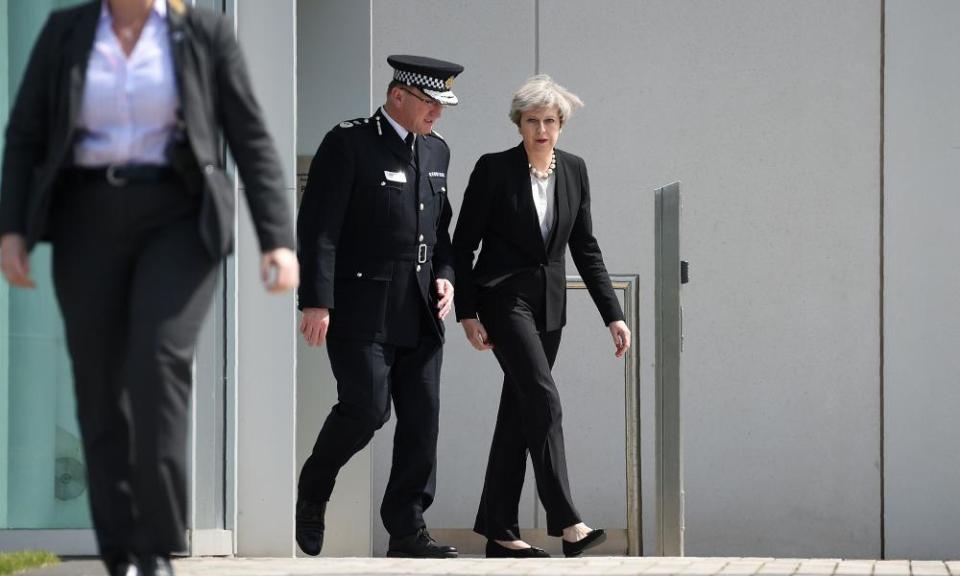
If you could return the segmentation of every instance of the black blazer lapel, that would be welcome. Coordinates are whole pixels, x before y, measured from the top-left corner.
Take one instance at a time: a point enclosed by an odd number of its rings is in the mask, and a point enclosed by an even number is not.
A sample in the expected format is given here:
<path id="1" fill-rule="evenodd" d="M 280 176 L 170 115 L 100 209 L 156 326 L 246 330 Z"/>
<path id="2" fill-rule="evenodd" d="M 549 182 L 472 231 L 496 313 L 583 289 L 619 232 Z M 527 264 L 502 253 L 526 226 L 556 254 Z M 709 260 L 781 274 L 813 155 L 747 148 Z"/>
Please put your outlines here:
<path id="1" fill-rule="evenodd" d="M 168 5 L 167 16 L 169 37 L 177 90 L 180 101 L 180 108 L 179 112 L 180 120 L 184 121 L 184 98 L 187 91 L 184 85 L 184 67 L 189 65 L 184 52 L 186 43 L 184 39 L 188 28 L 184 25 L 185 13 L 181 10 L 176 10 Z M 196 74 L 196 70 L 191 70 L 190 76 L 192 81 Z"/>
<path id="2" fill-rule="evenodd" d="M 407 147 L 389 121 L 383 114 L 382 110 L 378 109 L 374 117 L 379 127 L 381 137 L 385 139 L 390 151 L 407 165 L 412 165 L 413 159 L 412 149 Z"/>
<path id="3" fill-rule="evenodd" d="M 562 251 L 562 246 L 558 246 L 559 238 L 565 243 L 567 235 L 560 231 L 568 229 L 571 212 L 570 201 L 570 194 L 572 183 L 572 177 L 569 173 L 571 168 L 568 162 L 562 161 L 562 156 L 557 154 L 557 166 L 555 170 L 554 210 L 553 221 L 547 243 L 547 253 L 551 255 Z"/>

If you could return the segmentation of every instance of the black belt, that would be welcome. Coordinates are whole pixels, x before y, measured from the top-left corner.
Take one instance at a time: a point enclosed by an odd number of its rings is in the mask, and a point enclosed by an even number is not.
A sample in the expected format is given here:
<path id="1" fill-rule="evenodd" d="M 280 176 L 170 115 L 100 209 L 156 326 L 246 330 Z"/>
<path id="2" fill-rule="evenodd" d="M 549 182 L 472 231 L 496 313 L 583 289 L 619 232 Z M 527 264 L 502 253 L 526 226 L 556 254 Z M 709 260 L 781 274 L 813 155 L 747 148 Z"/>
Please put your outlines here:
<path id="1" fill-rule="evenodd" d="M 87 182 L 105 182 L 113 186 L 121 187 L 133 184 L 144 184 L 164 182 L 174 178 L 175 172 L 171 167 L 167 166 L 144 164 L 128 164 L 126 165 L 112 165 L 104 167 L 75 167 L 70 170 L 70 175 L 78 181 Z"/>
<path id="2" fill-rule="evenodd" d="M 405 261 L 413 261 L 421 264 L 427 262 L 432 258 L 434 251 L 434 247 L 421 242 L 419 245 L 397 247 L 396 251 L 391 255 L 393 259 Z"/>

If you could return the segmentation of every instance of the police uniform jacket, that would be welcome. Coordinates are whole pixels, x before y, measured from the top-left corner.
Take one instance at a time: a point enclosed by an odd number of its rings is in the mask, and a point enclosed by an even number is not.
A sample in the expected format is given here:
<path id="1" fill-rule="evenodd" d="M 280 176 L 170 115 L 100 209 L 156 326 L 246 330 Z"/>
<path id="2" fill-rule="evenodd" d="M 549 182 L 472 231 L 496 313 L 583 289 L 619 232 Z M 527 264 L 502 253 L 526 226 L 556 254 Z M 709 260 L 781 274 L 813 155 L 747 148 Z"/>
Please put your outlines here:
<path id="1" fill-rule="evenodd" d="M 330 337 L 360 339 L 400 345 L 415 345 L 422 332 L 443 339 L 443 324 L 436 318 L 436 278 L 454 279 L 451 244 L 448 229 L 452 214 L 447 195 L 448 145 L 436 134 L 415 137 L 416 153 L 403 142 L 379 109 L 372 117 L 343 122 L 327 133 L 312 161 L 297 220 L 298 252 L 301 269 L 298 308 L 331 308 Z"/>

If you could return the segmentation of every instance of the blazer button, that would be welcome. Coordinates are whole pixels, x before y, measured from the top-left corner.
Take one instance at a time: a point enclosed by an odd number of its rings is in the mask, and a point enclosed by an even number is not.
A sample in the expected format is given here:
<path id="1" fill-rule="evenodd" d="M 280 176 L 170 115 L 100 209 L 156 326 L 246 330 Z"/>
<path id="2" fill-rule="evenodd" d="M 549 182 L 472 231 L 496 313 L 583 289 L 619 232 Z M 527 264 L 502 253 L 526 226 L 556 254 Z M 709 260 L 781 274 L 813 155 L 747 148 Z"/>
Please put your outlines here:
<path id="1" fill-rule="evenodd" d="M 423 234 L 420 234 L 418 237 L 418 241 L 421 242 L 425 239 L 424 238 Z"/>
<path id="2" fill-rule="evenodd" d="M 362 272 L 357 272 L 356 276 L 358 277 L 356 278 L 361 278 L 363 276 Z"/>
<path id="3" fill-rule="evenodd" d="M 381 185 L 380 183 L 381 186 L 385 186 L 385 181 L 381 181 Z"/>
<path id="4" fill-rule="evenodd" d="M 424 205 L 425 204 L 421 203 L 419 205 L 419 210 L 422 211 L 424 210 Z"/>
<path id="5" fill-rule="evenodd" d="M 416 271 L 418 272 L 421 271 L 422 266 L 418 264 L 416 267 Z"/>
<path id="6" fill-rule="evenodd" d="M 215 168 L 213 165 L 209 164 L 204 167 L 204 172 L 208 175 L 214 174 Z"/>

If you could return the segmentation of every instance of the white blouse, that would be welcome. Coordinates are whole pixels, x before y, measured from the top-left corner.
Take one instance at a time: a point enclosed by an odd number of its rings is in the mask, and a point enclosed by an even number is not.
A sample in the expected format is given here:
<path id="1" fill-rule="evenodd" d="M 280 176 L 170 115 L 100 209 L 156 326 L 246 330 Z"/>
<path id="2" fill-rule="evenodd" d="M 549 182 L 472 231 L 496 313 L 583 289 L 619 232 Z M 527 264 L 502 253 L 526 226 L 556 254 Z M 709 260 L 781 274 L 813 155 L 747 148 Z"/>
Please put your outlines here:
<path id="1" fill-rule="evenodd" d="M 140 36 L 131 54 L 126 56 L 112 28 L 112 16 L 104 0 L 88 65 L 78 120 L 78 137 L 74 147 L 74 163 L 79 166 L 91 167 L 133 163 L 167 165 L 166 149 L 177 123 L 178 97 L 166 18 L 167 0 L 155 0 Z"/>
<path id="2" fill-rule="evenodd" d="M 556 174 L 552 173 L 547 179 L 540 179 L 531 174 L 530 176 L 533 199 L 539 221 L 541 234 L 544 244 L 546 244 L 553 223 L 555 206 L 554 194 L 556 179 Z"/>

